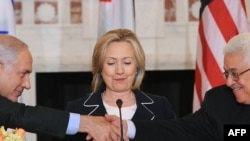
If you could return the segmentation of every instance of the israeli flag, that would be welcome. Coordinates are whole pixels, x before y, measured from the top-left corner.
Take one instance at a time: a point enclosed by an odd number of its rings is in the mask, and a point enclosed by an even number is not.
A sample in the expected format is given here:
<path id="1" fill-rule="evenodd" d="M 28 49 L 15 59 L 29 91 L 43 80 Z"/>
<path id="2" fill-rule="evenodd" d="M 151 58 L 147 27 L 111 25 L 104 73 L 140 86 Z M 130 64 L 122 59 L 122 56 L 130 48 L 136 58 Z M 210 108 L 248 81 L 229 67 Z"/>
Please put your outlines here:
<path id="1" fill-rule="evenodd" d="M 0 34 L 9 34 L 15 36 L 15 24 L 16 20 L 15 22 L 14 6 L 14 1 L 12 0 L 0 0 Z"/>

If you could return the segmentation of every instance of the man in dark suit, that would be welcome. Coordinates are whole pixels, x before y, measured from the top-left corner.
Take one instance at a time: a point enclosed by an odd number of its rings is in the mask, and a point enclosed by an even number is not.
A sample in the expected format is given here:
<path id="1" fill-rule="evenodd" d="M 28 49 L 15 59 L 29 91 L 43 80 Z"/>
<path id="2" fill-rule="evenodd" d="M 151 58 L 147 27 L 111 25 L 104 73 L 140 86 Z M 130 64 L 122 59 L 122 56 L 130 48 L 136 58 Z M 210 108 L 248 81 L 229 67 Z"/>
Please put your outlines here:
<path id="1" fill-rule="evenodd" d="M 77 132 L 89 132 L 93 137 L 100 136 L 99 134 L 103 132 L 103 137 L 107 136 L 106 134 L 108 129 L 107 124 L 103 118 L 99 117 L 79 115 L 79 118 L 77 115 L 76 120 L 78 117 L 80 121 L 75 123 L 76 125 L 75 127 L 70 124 L 70 114 L 74 114 L 49 108 L 38 106 L 32 107 L 34 106 L 27 106 L 21 103 L 13 102 L 4 97 L 0 96 L 0 125 L 4 125 L 6 127 L 14 128 L 19 127 L 23 128 L 27 131 L 42 134 L 46 134 L 54 136 L 59 138 L 63 138 L 67 134 L 73 134 Z M 102 127 L 99 131 L 97 127 Z M 90 127 L 96 128 L 94 129 L 88 128 Z M 106 128 L 107 129 L 103 129 L 103 127 Z M 74 121 L 74 118 L 71 119 Z"/>
<path id="2" fill-rule="evenodd" d="M 78 132 L 87 132 L 93 139 L 97 140 L 101 140 L 105 141 L 109 136 L 110 124 L 102 117 L 85 116 L 73 113 L 70 113 L 38 106 L 26 106 L 23 104 L 17 102 L 19 97 L 25 89 L 30 89 L 30 83 L 29 76 L 32 71 L 32 57 L 27 45 L 20 40 L 12 36 L 8 35 L 0 35 L 0 126 L 4 126 L 8 128 L 17 128 L 15 127 L 24 128 L 26 131 L 43 134 L 47 134 L 62 138 L 67 134 L 74 134 Z"/>
<path id="3" fill-rule="evenodd" d="M 223 74 L 226 80 L 226 85 L 218 86 L 210 90 L 206 94 L 200 109 L 193 114 L 191 114 L 183 118 L 166 121 L 132 121 L 124 122 L 125 131 L 127 131 L 130 138 L 139 141 L 150 141 L 152 140 L 163 141 L 221 141 L 225 140 L 224 135 L 226 125 L 246 125 L 250 126 L 250 33 L 245 33 L 234 36 L 228 43 L 224 49 L 224 68 L 225 72 Z M 119 118 L 112 116 L 106 116 L 107 120 L 113 121 L 116 126 L 119 126 Z"/>

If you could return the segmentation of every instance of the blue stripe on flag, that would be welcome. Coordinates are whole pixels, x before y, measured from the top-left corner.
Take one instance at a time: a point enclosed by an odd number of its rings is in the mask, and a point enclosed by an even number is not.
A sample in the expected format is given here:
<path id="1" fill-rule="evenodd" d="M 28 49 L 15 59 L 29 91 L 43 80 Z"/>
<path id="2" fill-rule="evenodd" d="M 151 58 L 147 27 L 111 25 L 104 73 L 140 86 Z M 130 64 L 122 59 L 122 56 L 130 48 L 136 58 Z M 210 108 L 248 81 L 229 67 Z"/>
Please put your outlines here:
<path id="1" fill-rule="evenodd" d="M 0 34 L 9 34 L 13 36 L 15 36 L 15 24 L 16 20 L 15 19 L 14 4 L 14 0 L 0 0 Z"/>
<path id="2" fill-rule="evenodd" d="M 8 34 L 8 31 L 0 31 L 0 34 Z"/>

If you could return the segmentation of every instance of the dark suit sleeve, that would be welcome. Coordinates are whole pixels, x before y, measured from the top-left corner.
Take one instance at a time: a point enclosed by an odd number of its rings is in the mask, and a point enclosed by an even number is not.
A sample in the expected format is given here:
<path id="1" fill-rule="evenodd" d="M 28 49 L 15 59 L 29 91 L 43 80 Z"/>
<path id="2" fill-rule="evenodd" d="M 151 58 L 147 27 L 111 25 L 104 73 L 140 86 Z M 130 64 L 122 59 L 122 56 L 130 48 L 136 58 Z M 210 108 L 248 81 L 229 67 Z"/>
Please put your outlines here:
<path id="1" fill-rule="evenodd" d="M 213 103 L 213 98 L 210 97 L 210 94 L 206 94 L 206 96 L 203 103 L 201 107 L 198 111 L 193 114 L 188 115 L 182 118 L 178 118 L 174 119 L 158 121 L 132 121 L 135 123 L 136 129 L 136 135 L 133 141 L 135 140 L 138 141 L 149 141 L 153 140 L 162 141 L 210 141 L 212 140 L 215 141 L 219 141 L 218 137 L 218 133 L 216 129 L 217 125 L 214 121 L 214 117 L 210 117 L 212 116 L 208 113 L 208 108 L 210 108 Z"/>
<path id="2" fill-rule="evenodd" d="M 26 106 L 23 104 L 9 101 L 9 100 L 1 96 L 0 97 L 0 125 L 5 125 L 3 126 L 13 128 L 18 127 L 23 128 L 27 131 L 40 134 L 46 134 L 54 136 L 60 138 L 64 137 L 68 125 L 69 117 L 69 113 L 39 106 Z"/>
<path id="3" fill-rule="evenodd" d="M 214 134 L 210 134 L 210 129 L 212 129 L 210 123 L 209 125 L 207 120 L 200 119 L 204 117 L 200 117 L 203 111 L 200 111 L 194 115 L 190 115 L 180 119 L 173 119 L 161 121 L 134 121 L 136 128 L 136 135 L 133 141 L 142 141 L 140 140 L 149 141 L 153 140 L 162 141 L 212 141 L 210 140 L 216 141 L 215 137 L 214 139 Z"/>

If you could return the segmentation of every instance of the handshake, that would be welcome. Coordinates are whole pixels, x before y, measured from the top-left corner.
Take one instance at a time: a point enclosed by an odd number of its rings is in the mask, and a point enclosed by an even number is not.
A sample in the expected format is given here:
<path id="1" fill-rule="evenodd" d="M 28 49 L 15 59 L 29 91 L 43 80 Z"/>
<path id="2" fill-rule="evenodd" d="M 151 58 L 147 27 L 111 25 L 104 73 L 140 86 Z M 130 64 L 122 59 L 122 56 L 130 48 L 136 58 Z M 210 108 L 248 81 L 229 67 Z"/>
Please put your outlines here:
<path id="1" fill-rule="evenodd" d="M 129 140 L 127 136 L 127 123 L 124 119 L 123 122 L 118 116 L 112 115 L 107 115 L 107 113 L 104 117 L 102 116 L 86 116 L 88 115 L 81 116 L 80 125 L 78 132 L 84 132 L 88 133 L 86 140 L 94 139 L 92 140 L 94 141 L 127 141 Z"/>

